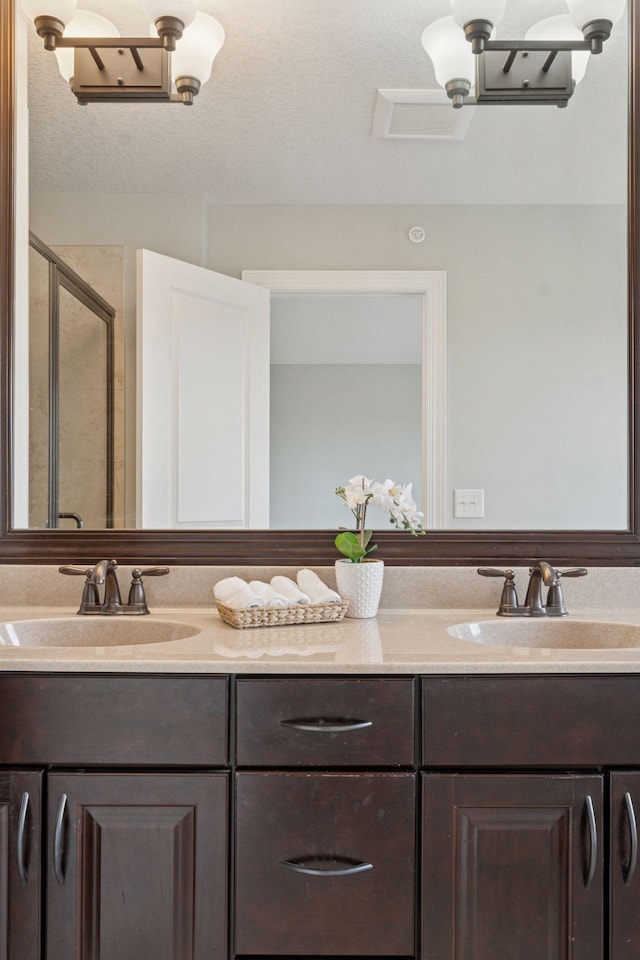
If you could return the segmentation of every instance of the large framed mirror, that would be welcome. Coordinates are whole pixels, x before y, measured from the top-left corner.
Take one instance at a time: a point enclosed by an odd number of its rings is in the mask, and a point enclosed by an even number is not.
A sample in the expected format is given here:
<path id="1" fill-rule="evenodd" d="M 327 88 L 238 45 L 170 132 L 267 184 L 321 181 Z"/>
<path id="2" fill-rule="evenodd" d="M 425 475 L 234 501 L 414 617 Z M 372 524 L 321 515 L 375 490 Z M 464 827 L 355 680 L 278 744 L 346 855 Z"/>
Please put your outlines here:
<path id="1" fill-rule="evenodd" d="M 448 456 L 442 521 L 421 539 L 384 531 L 375 533 L 389 564 L 509 563 L 541 555 L 559 563 L 633 565 L 640 562 L 636 476 L 638 446 L 635 385 L 638 372 L 637 170 L 636 118 L 640 19 L 635 0 L 629 0 L 628 20 L 616 43 L 624 54 L 624 75 L 603 73 L 592 82 L 593 106 L 575 101 L 564 110 L 548 107 L 481 107 L 471 121 L 471 131 L 452 161 L 451 145 L 422 139 L 423 156 L 437 154 L 454 178 L 448 184 L 432 175 L 441 202 L 384 206 L 358 201 L 337 215 L 329 203 L 318 217 L 318 181 L 299 168 L 300 181 L 314 181 L 311 206 L 296 183 L 289 205 L 268 206 L 244 184 L 233 202 L 213 203 L 216 216 L 193 205 L 193 224 L 204 218 L 208 261 L 193 256 L 192 261 L 237 278 L 245 270 L 275 270 L 301 264 L 296 252 L 304 236 L 308 269 L 443 270 L 447 271 L 449 344 L 448 393 Z M 333 515 L 322 529 L 312 518 L 303 530 L 304 502 L 288 530 L 286 511 L 277 506 L 278 529 L 135 529 L 124 506 L 117 529 L 44 529 L 13 521 L 26 487 L 18 466 L 26 443 L 17 386 L 21 381 L 19 303 L 25 292 L 15 280 L 16 257 L 22 256 L 20 227 L 26 187 L 15 157 L 20 138 L 14 43 L 17 4 L 2 0 L 0 29 L 0 186 L 1 192 L 0 355 L 0 562 L 88 561 L 111 554 L 121 561 L 208 564 L 327 564 L 335 560 Z M 76 241 L 64 230 L 92 190 L 83 171 L 77 197 L 64 190 L 62 153 L 50 154 L 58 181 L 57 200 L 42 187 L 43 146 L 35 159 L 34 226 L 41 240 L 70 255 Z M 571 140 L 578 155 L 598 154 L 612 172 L 598 196 L 589 190 L 589 179 L 560 149 L 542 163 L 524 167 L 517 147 L 519 124 L 528 125 L 527 137 L 541 139 L 541 123 L 550 124 L 550 144 Z M 428 110 L 415 117 L 399 109 L 387 143 L 361 135 L 357 148 L 387 151 L 379 176 L 417 169 L 416 141 L 401 136 L 408 123 L 429 123 Z M 305 362 L 291 363 L 291 315 L 300 305 L 282 288 L 274 305 L 281 327 L 277 378 L 280 406 L 305 376 Z M 453 490 L 486 485 L 504 508 L 494 523 L 461 522 L 453 514 Z M 406 384 L 417 375 L 406 352 L 393 363 L 384 355 L 372 361 L 379 382 Z M 613 160 L 600 126 L 607 111 L 623 118 L 625 137 Z M 129 114 L 110 143 L 132 166 L 136 121 Z M 100 104 L 81 109 L 73 102 L 62 137 L 72 142 L 82 118 L 105 108 Z M 336 223 L 348 224 L 346 244 L 362 236 L 361 248 L 346 262 L 338 240 L 328 249 Z M 407 236 L 411 215 L 428 215 L 426 243 L 415 246 Z M 413 62 L 401 56 L 393 80 L 416 84 Z M 174 228 L 174 210 L 168 208 L 153 221 L 157 236 Z M 570 285 L 561 255 L 565 247 L 575 247 L 576 274 Z M 379 234 L 394 232 L 395 247 L 366 242 L 376 231 L 376 210 Z M 184 107 L 153 106 L 154 123 L 162 130 L 165 116 Z M 489 163 L 494 150 L 502 159 L 483 173 L 476 166 L 474 147 Z M 451 195 L 468 196 L 480 190 L 468 215 Z M 220 60 L 221 97 L 233 96 Z M 561 0 L 545 0 L 543 14 L 554 15 Z M 416 27 L 424 15 L 417 3 L 408 18 Z M 410 470 L 419 469 L 420 455 L 400 460 Z M 178 138 L 186 136 L 188 119 L 178 116 Z M 268 259 L 269 241 L 279 236 L 279 252 Z M 318 318 L 321 306 L 312 290 L 310 308 Z M 352 304 L 347 312 L 371 311 L 371 304 Z M 516 195 L 518 179 L 536 188 Z M 393 476 L 394 466 L 383 461 L 375 468 Z M 327 368 L 346 362 L 343 356 L 329 356 Z M 502 177 L 507 198 L 500 199 L 495 181 Z M 490 330 L 489 319 L 501 315 L 503 327 Z M 480 392 L 487 379 L 493 380 L 493 395 Z M 376 304 L 379 328 L 390 325 Z M 292 425 L 280 428 L 283 449 Z M 345 456 L 344 483 L 354 471 Z M 395 319 L 405 304 L 389 304 Z M 332 301 L 333 318 L 346 305 Z M 549 192 L 536 206 L 535 190 Z M 546 225 L 540 233 L 532 233 L 534 221 Z M 580 108 L 581 127 L 569 111 Z M 91 139 L 90 122 L 79 137 Z M 593 374 L 608 367 L 609 379 Z M 558 194 L 571 181 L 574 192 Z M 128 190 L 135 194 L 135 169 Z M 287 474 L 280 462 L 279 485 Z M 36 99 L 36 123 L 43 112 Z M 501 269 L 505 283 L 494 285 Z M 108 108 L 127 112 L 126 104 Z M 472 468 L 484 460 L 484 472 Z"/>

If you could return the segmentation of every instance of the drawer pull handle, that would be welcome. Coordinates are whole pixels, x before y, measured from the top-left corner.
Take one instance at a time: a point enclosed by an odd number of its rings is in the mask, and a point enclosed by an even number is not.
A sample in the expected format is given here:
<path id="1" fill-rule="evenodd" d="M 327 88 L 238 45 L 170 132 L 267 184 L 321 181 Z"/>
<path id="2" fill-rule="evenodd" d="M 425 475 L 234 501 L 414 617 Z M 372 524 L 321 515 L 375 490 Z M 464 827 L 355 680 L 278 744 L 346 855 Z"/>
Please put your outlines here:
<path id="1" fill-rule="evenodd" d="M 18 822 L 17 845 L 17 866 L 21 884 L 27 884 L 28 880 L 28 873 L 26 865 L 26 823 L 30 797 L 28 792 L 24 792 L 22 796 Z"/>
<path id="2" fill-rule="evenodd" d="M 66 794 L 62 794 L 58 807 L 55 826 L 54 841 L 54 870 L 55 876 L 59 884 L 63 885 L 65 881 L 63 861 L 64 833 L 64 816 L 67 802 L 67 798 Z"/>
<path id="3" fill-rule="evenodd" d="M 589 861 L 584 882 L 585 888 L 589 887 L 595 874 L 597 864 L 598 848 L 597 826 L 596 821 L 593 803 L 591 796 L 587 795 L 585 802 L 585 808 L 589 832 L 590 842 L 590 846 Z"/>
<path id="4" fill-rule="evenodd" d="M 337 733 L 353 731 L 365 729 L 373 726 L 373 721 L 367 720 L 362 721 L 349 718 L 303 718 L 299 719 L 285 719 L 280 721 L 280 725 L 293 729 L 310 732 Z"/>
<path id="5" fill-rule="evenodd" d="M 346 857 L 317 855 L 281 861 L 280 865 L 294 872 L 312 876 L 335 877 L 354 875 L 373 869 L 373 864 L 369 862 L 362 862 Z"/>
<path id="6" fill-rule="evenodd" d="M 627 816 L 629 827 L 631 842 L 630 857 L 628 867 L 623 871 L 624 883 L 626 886 L 630 883 L 634 875 L 637 866 L 638 844 L 638 837 L 636 817 L 631 796 L 629 792 L 625 792 L 624 797 L 625 808 Z"/>

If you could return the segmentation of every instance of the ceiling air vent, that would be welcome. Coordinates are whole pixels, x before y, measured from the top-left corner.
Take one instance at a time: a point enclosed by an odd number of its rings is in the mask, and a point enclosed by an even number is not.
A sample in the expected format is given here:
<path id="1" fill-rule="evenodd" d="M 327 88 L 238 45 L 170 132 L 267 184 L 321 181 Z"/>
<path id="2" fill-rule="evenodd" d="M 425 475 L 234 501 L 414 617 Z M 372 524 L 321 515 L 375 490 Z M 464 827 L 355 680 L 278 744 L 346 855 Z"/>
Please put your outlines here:
<path id="1" fill-rule="evenodd" d="M 457 140 L 464 139 L 474 113 L 474 108 L 469 106 L 459 110 L 454 110 L 444 90 L 378 89 L 377 94 L 371 135 L 376 138 L 395 139 L 442 139 Z"/>

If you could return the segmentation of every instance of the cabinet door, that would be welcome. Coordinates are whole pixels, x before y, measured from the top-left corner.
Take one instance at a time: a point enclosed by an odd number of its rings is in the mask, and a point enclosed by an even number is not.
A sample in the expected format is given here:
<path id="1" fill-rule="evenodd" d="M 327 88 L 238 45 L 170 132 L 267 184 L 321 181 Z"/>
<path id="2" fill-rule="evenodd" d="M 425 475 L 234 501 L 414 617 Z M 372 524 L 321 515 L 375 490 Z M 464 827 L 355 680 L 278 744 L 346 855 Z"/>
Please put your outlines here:
<path id="1" fill-rule="evenodd" d="M 242 954 L 288 956 L 413 956 L 415 918 L 415 775 L 386 773 L 375 774 L 281 773 L 260 772 L 237 774 L 236 895 L 235 953 Z"/>
<path id="2" fill-rule="evenodd" d="M 228 779 L 226 774 L 55 774 L 49 777 L 47 896 L 47 960 L 185 960 L 222 960 L 226 956 L 227 816 Z"/>
<path id="3" fill-rule="evenodd" d="M 423 775 L 423 799 L 422 960 L 554 960 L 603 960 L 602 778 L 598 776 L 506 775 Z"/>
<path id="4" fill-rule="evenodd" d="M 40 882 L 41 790 L 42 776 L 40 772 L 1 771 L 0 776 L 0 960 L 37 960 L 40 956 Z"/>
<path id="5" fill-rule="evenodd" d="M 640 772 L 619 771 L 610 774 L 610 810 L 611 824 L 610 847 L 610 915 L 611 957 L 615 960 L 636 960 L 640 953 L 640 866 L 638 846 L 638 827 L 637 818 L 640 813 Z"/>

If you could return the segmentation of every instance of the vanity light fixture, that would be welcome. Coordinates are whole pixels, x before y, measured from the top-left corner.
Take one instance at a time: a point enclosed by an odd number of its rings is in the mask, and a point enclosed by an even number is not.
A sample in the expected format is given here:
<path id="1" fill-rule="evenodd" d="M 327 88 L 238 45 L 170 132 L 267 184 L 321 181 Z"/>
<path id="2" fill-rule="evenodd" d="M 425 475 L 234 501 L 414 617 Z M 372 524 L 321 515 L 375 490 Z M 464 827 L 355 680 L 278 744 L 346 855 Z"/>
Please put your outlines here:
<path id="1" fill-rule="evenodd" d="M 76 0 L 21 0 L 24 11 L 32 20 L 46 50 L 55 51 L 60 71 L 81 105 L 91 102 L 175 102 L 190 105 L 202 86 L 210 77 L 214 59 L 223 45 L 225 37 L 223 27 L 216 19 L 198 10 L 195 0 L 142 0 L 143 7 L 151 22 L 150 37 L 120 38 L 118 28 L 105 18 L 90 11 L 76 8 Z"/>
<path id="2" fill-rule="evenodd" d="M 552 104 L 565 108 L 577 82 L 583 77 L 590 54 L 600 54 L 614 24 L 622 17 L 626 0 L 566 0 L 568 12 L 539 22 L 528 31 L 523 40 L 495 40 L 495 28 L 505 12 L 507 0 L 450 0 L 452 15 L 433 22 L 422 33 L 422 45 L 433 62 L 437 81 L 445 89 L 455 109 L 467 104 Z"/>

